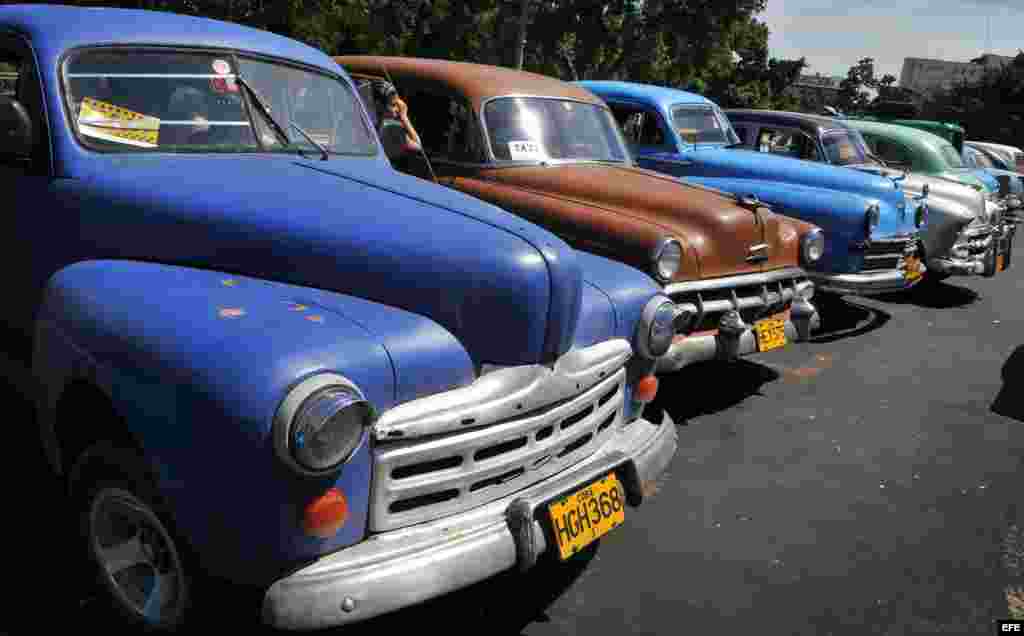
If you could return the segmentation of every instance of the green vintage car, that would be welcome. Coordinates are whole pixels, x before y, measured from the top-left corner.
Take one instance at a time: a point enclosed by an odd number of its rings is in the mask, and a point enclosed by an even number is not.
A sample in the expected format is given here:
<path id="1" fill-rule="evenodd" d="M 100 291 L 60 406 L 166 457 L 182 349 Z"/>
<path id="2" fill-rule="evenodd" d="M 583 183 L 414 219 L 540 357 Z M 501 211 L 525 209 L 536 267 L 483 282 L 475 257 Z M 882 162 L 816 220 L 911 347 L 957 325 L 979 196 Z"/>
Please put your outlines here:
<path id="1" fill-rule="evenodd" d="M 885 162 L 888 167 L 944 178 L 966 184 L 994 195 L 998 194 L 998 187 L 994 187 L 990 181 L 965 164 L 961 154 L 947 139 L 920 129 L 903 125 L 846 118 L 842 122 L 860 132 L 872 153 Z"/>

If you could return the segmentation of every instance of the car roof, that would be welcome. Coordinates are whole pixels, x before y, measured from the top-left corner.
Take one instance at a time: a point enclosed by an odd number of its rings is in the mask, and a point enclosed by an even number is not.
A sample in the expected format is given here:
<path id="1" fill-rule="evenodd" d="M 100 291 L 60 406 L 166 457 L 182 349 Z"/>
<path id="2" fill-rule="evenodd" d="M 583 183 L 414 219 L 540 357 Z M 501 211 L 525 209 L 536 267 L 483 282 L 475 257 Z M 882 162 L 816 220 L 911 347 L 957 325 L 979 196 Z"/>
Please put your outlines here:
<path id="1" fill-rule="evenodd" d="M 751 109 L 728 109 L 724 111 L 731 120 L 735 115 L 737 120 L 748 119 L 754 119 L 761 122 L 766 122 L 778 125 L 795 125 L 807 130 L 840 130 L 848 128 L 844 120 L 837 119 L 825 116 L 794 112 Z"/>
<path id="2" fill-rule="evenodd" d="M 698 94 L 671 88 L 648 84 L 614 81 L 601 81 L 586 80 L 572 83 L 609 98 L 619 98 L 651 104 L 667 109 L 675 104 L 713 104 L 712 101 Z"/>
<path id="3" fill-rule="evenodd" d="M 944 138 L 922 129 L 898 124 L 880 122 L 864 120 L 849 120 L 849 125 L 863 133 L 873 134 L 896 140 L 908 145 L 927 145 L 937 150 L 944 145 L 953 145 Z"/>
<path id="4" fill-rule="evenodd" d="M 448 86 L 471 100 L 476 107 L 489 98 L 509 95 L 540 96 L 567 98 L 604 106 L 603 100 L 582 87 L 547 76 L 513 69 L 486 65 L 437 59 L 381 56 L 338 56 L 333 59 L 341 65 L 352 75 L 368 75 L 376 77 L 391 75 L 421 78 Z"/>
<path id="5" fill-rule="evenodd" d="M 265 31 L 226 22 L 159 11 L 94 7 L 77 7 L 57 5 L 9 5 L 0 7 L 0 27 L 24 34 L 31 39 L 33 46 L 44 60 L 51 63 L 66 51 L 77 47 L 116 44 L 193 46 L 203 48 L 229 48 L 290 59 L 338 72 L 337 65 L 323 52 L 294 40 Z"/>

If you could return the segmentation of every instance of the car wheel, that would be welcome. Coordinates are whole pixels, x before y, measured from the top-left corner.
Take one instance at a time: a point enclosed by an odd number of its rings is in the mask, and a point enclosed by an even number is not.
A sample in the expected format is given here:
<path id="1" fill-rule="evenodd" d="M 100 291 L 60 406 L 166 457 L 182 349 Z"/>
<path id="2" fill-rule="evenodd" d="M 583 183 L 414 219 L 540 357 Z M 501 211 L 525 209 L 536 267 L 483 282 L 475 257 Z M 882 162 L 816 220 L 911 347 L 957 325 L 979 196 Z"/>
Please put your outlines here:
<path id="1" fill-rule="evenodd" d="M 76 490 L 81 495 L 76 497 L 82 530 L 91 567 L 99 579 L 108 605 L 132 624 L 158 632 L 172 631 L 182 625 L 190 599 L 190 588 L 182 542 L 178 538 L 139 456 L 131 451 L 105 448 L 97 451 L 95 447 L 85 453 L 87 465 L 82 471 Z"/>

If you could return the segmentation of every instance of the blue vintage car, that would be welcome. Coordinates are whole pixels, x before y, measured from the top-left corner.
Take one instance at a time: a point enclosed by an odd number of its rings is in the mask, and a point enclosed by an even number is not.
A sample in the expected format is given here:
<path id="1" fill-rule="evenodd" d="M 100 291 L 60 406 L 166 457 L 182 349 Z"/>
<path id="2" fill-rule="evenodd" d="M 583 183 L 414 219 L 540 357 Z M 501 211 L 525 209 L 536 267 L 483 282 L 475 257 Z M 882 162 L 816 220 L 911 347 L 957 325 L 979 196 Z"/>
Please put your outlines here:
<path id="1" fill-rule="evenodd" d="M 40 6 L 0 7 L 0 51 L 18 76 L 16 94 L 0 97 L 0 159 L 6 195 L 6 340 L 34 375 L 40 432 L 51 465 L 67 483 L 88 553 L 112 605 L 132 620 L 157 628 L 175 627 L 187 614 L 200 572 L 265 589 L 261 618 L 278 628 L 317 628 L 357 621 L 433 597 L 515 567 L 529 569 L 545 551 L 565 560 L 626 519 L 676 450 L 672 421 L 647 422 L 641 412 L 658 388 L 651 371 L 672 340 L 675 307 L 646 273 L 574 250 L 554 235 L 485 202 L 392 170 L 348 76 L 327 56 L 298 42 L 237 25 L 155 12 Z"/>
<path id="2" fill-rule="evenodd" d="M 872 294 L 908 289 L 919 281 L 925 269 L 919 258 L 918 228 L 925 222 L 926 208 L 920 201 L 906 197 L 891 179 L 792 158 L 769 155 L 738 148 L 742 143 L 717 105 L 700 95 L 656 86 L 624 82 L 583 81 L 579 84 L 605 99 L 632 144 L 638 165 L 742 196 L 751 195 L 770 205 L 777 212 L 817 224 L 826 232 L 824 257 L 807 270 L 819 289 L 841 293 Z"/>

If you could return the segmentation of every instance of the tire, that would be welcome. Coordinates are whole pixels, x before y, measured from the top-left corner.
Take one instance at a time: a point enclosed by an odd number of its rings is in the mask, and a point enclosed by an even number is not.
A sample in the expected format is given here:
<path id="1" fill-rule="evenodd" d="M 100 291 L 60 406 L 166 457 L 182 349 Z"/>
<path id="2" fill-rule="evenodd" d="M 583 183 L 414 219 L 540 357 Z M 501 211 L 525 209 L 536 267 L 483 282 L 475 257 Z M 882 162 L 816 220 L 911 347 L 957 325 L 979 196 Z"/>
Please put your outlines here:
<path id="1" fill-rule="evenodd" d="M 87 566 L 98 581 L 104 609 L 116 614 L 133 626 L 160 633 L 173 632 L 183 625 L 190 606 L 192 585 L 188 574 L 192 559 L 157 492 L 149 472 L 137 452 L 103 443 L 87 450 L 76 464 L 72 495 L 78 514 Z"/>

